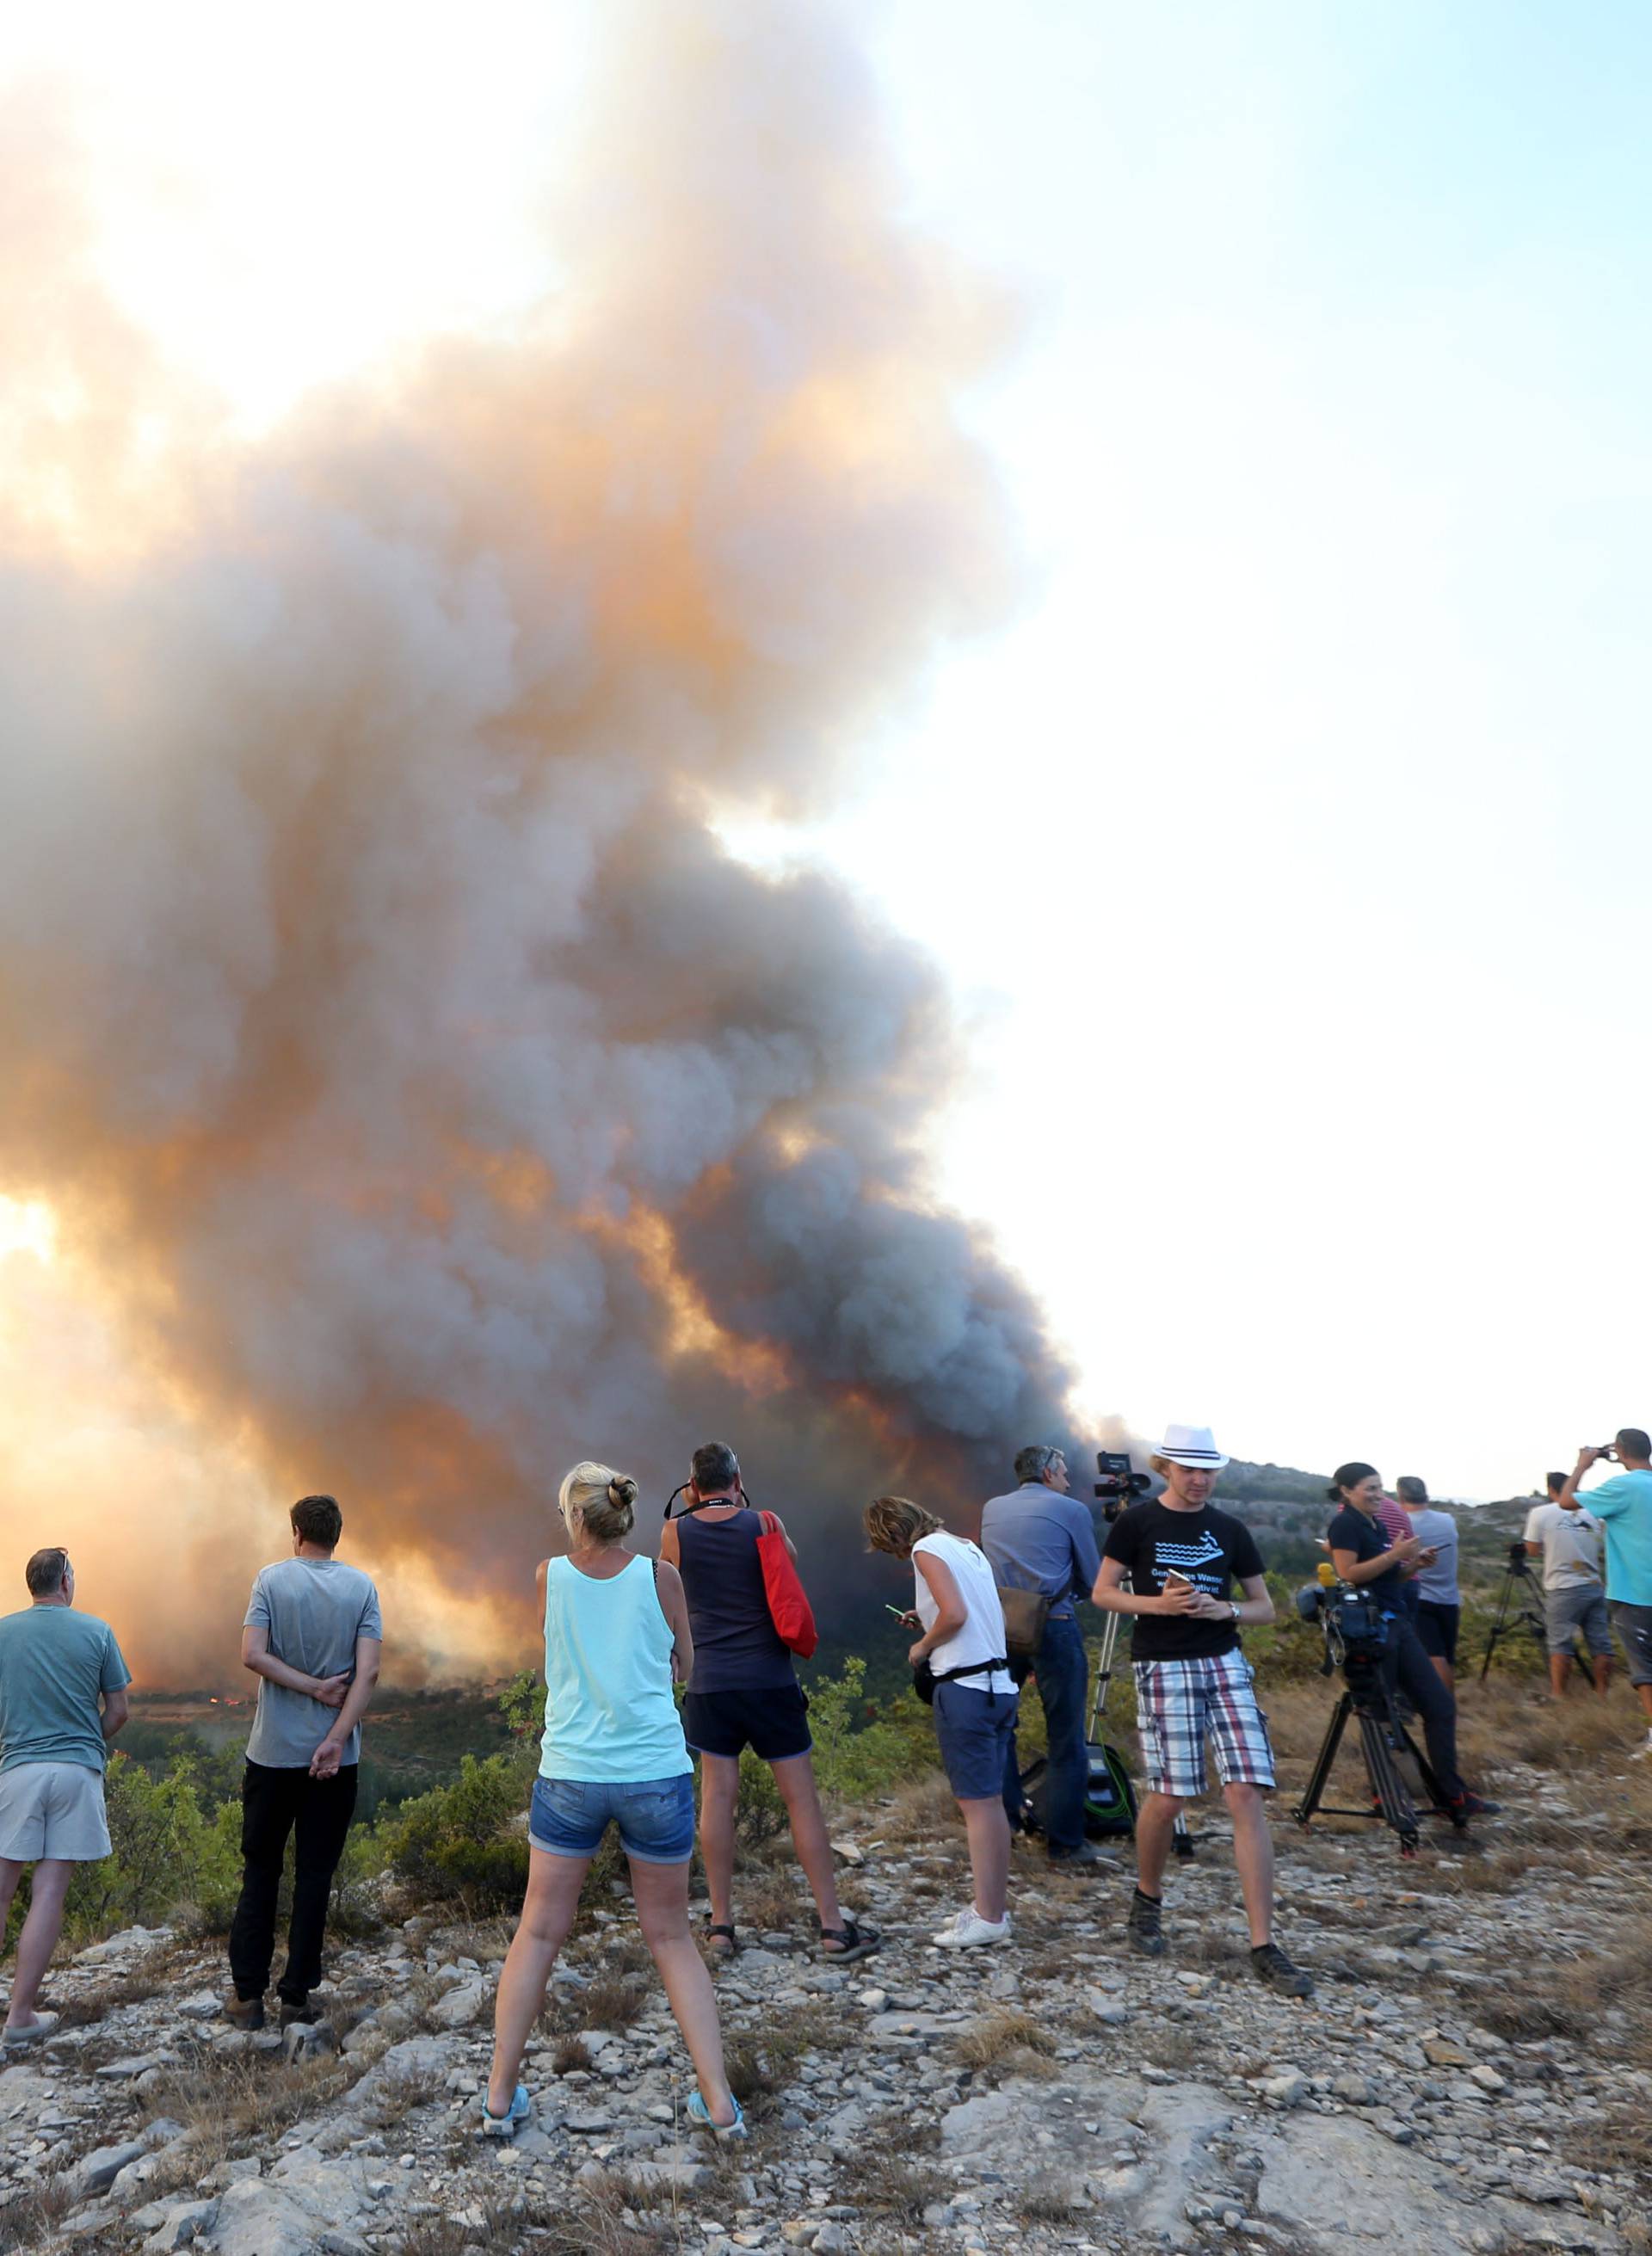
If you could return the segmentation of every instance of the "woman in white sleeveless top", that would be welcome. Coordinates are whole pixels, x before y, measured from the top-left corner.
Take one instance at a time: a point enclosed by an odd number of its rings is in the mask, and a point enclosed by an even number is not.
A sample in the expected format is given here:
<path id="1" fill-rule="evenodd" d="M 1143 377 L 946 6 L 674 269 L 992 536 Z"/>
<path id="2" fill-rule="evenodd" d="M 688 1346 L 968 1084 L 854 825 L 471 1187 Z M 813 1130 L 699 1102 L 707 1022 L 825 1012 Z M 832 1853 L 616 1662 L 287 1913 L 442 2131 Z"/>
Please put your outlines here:
<path id="1" fill-rule="evenodd" d="M 914 1562 L 916 1611 L 904 1618 L 923 1632 L 907 1653 L 913 1667 L 927 1661 L 936 1680 L 933 1711 L 942 1759 L 965 1823 L 973 1881 L 973 1901 L 932 1939 L 945 1949 L 978 1948 L 1005 1942 L 1011 1937 L 1006 1897 L 1011 1839 L 1002 1790 L 1008 1743 L 1014 1731 L 1019 1698 L 1007 1667 L 1003 1614 L 989 1562 L 978 1545 L 948 1533 L 936 1517 L 907 1499 L 886 1495 L 867 1506 L 863 1521 L 872 1549 Z"/>
<path id="2" fill-rule="evenodd" d="M 637 1483 L 588 1460 L 563 1478 L 558 1500 L 569 1542 L 566 1557 L 541 1562 L 536 1573 L 545 1638 L 547 1695 L 540 1765 L 529 1815 L 530 1872 L 523 1913 L 501 1974 L 496 2003 L 495 2048 L 482 2125 L 488 2136 L 512 2137 L 530 2115 L 530 2097 L 517 2076 L 561 1945 L 574 1924 L 584 1878 L 611 1823 L 617 1824 L 628 1858 L 638 1917 L 696 2071 L 699 2089 L 688 2099 L 689 2121 L 722 2137 L 744 2137 L 744 2119 L 727 2083 L 714 1992 L 688 1927 L 688 1874 L 695 1838 L 692 1769 L 671 1688 L 692 1669 L 693 1651 L 682 1583 L 674 1568 L 632 1555 L 623 1544 L 633 1524 Z"/>

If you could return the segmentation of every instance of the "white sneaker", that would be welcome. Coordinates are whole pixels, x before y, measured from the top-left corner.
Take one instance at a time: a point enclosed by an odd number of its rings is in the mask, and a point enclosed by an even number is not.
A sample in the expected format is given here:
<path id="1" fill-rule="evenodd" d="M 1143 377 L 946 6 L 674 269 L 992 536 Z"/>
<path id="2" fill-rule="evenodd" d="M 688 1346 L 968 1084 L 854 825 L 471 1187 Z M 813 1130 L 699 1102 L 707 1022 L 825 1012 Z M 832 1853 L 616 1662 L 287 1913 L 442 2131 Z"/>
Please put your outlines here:
<path id="1" fill-rule="evenodd" d="M 945 1949 L 971 1949 L 1004 1943 L 1011 1939 L 1011 1922 L 1008 1914 L 999 1921 L 991 1921 L 979 1915 L 971 1906 L 958 1914 L 951 1924 L 931 1937 L 935 1943 Z"/>

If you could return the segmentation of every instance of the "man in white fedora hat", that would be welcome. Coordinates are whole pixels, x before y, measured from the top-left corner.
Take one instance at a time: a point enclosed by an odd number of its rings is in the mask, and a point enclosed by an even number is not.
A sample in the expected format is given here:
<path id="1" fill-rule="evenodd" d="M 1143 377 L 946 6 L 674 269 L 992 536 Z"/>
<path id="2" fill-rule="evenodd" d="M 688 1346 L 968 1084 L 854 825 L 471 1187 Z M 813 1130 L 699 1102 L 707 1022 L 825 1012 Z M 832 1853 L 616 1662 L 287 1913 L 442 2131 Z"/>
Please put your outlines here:
<path id="1" fill-rule="evenodd" d="M 1289 1996 L 1310 1995 L 1314 1984 L 1273 1941 L 1273 1854 L 1263 1799 L 1276 1783 L 1272 1750 L 1239 1642 L 1240 1625 L 1269 1624 L 1275 1617 L 1258 1547 L 1241 1521 L 1210 1504 L 1218 1473 L 1227 1463 L 1209 1428 L 1171 1424 L 1149 1465 L 1166 1480 L 1165 1493 L 1124 1512 L 1109 1532 L 1092 1600 L 1099 1608 L 1134 1617 L 1133 1654 L 1146 1792 L 1136 1819 L 1138 1880 L 1128 1918 L 1130 1940 L 1146 1956 L 1163 1956 L 1162 1881 L 1180 1804 L 1205 1792 L 1205 1747 L 1210 1743 L 1233 1827 L 1234 1852 L 1250 1930 L 1252 1967 L 1258 1978 Z"/>

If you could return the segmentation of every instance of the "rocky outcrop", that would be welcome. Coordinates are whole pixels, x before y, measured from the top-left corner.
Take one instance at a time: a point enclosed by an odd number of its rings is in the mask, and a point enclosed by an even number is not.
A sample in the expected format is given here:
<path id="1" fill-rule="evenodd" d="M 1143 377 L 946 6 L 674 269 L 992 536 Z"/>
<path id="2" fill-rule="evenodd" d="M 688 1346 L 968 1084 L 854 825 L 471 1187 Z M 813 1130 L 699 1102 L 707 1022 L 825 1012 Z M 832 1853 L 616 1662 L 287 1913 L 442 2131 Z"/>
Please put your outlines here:
<path id="1" fill-rule="evenodd" d="M 543 2223 L 603 2210 L 608 2242 L 723 2251 L 1067 2251 L 1403 2248 L 1414 2256 L 1487 2256 L 1548 2246 L 1620 2256 L 1648 2203 L 1613 2128 L 1652 2095 L 1616 2001 L 1603 1995 L 1585 2042 L 1510 1992 L 1543 1968 L 1577 1970 L 1634 1932 L 1643 1868 L 1588 1817 L 1588 1851 L 1521 1852 L 1521 1781 L 1504 1780 L 1511 1814 L 1482 1839 L 1402 1869 L 1385 1837 L 1281 1834 L 1281 1938 L 1319 1978 L 1312 2001 L 1279 1999 L 1251 1979 L 1227 1851 L 1214 1840 L 1172 1876 L 1164 1962 L 1124 1955 L 1125 1875 L 1054 1875 L 1037 1855 L 1017 1851 L 1014 1947 L 972 1956 L 935 1950 L 928 1936 L 958 1900 L 964 1869 L 957 1835 L 914 1841 L 897 1811 L 844 1829 L 846 1879 L 890 1938 L 881 1956 L 850 1970 L 819 1962 L 794 1933 L 768 1932 L 716 1972 L 725 2034 L 755 2125 L 745 2148 L 709 2148 L 688 2129 L 685 2055 L 623 1905 L 602 1910 L 557 1970 L 554 2018 L 528 2054 L 533 2126 L 505 2147 L 476 2137 L 503 1929 L 437 1930 L 428 1920 L 338 1950 L 312 2040 L 242 2035 L 208 2015 L 220 1970 L 212 1953 L 141 1931 L 97 1947 L 53 1978 L 54 1999 L 74 2009 L 48 2049 L 0 2070 L 0 2239 L 32 2202 L 51 2228 L 39 2245 L 233 2256 L 388 2256 L 410 2228 L 434 2224 L 477 2246 L 534 2248 Z"/>

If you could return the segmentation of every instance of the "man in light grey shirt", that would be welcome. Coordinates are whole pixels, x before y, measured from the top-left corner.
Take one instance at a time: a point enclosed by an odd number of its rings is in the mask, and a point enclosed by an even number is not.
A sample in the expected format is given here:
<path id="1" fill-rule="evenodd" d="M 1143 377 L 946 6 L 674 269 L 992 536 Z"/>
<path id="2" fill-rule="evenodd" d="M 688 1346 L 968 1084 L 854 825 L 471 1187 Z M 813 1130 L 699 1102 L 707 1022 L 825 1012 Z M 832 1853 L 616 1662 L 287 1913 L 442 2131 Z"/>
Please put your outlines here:
<path id="1" fill-rule="evenodd" d="M 1523 1528 L 1527 1554 L 1543 1559 L 1543 1609 L 1552 1698 L 1565 1697 L 1580 1633 L 1589 1652 L 1589 1667 L 1596 1692 L 1604 1698 L 1608 1694 L 1613 1660 L 1611 1626 L 1602 1572 L 1600 1524 L 1575 1495 L 1563 1503 L 1567 1477 L 1559 1471 L 1547 1475 L 1548 1502 L 1531 1508 Z"/>
<path id="2" fill-rule="evenodd" d="M 227 2016 L 240 2028 L 261 2028 L 272 1956 L 276 1903 L 289 1834 L 294 1836 L 295 1868 L 286 1963 L 278 1985 L 283 2026 L 308 2018 L 308 1992 L 319 1979 L 327 1905 L 355 1806 L 361 1722 L 377 1682 L 383 1633 L 378 1598 L 369 1576 L 334 1557 L 343 1520 L 335 1498 L 320 1495 L 303 1498 L 291 1510 L 294 1555 L 258 1571 L 243 1627 L 242 1664 L 262 1680 L 244 1776 L 243 1886 L 229 1937 L 233 1992 L 224 2004 Z"/>
<path id="3" fill-rule="evenodd" d="M 1458 1580 L 1458 1532 L 1452 1515 L 1430 1505 L 1425 1484 L 1419 1477 L 1405 1476 L 1396 1482 L 1396 1495 L 1407 1515 L 1409 1533 L 1419 1538 L 1426 1547 L 1408 1587 L 1419 1639 L 1446 1688 L 1452 1688 L 1462 1602 Z"/>
<path id="4" fill-rule="evenodd" d="M 1084 1718 L 1088 1663 L 1075 1608 L 1075 1595 L 1088 1595 L 1099 1571 L 1100 1557 L 1091 1513 L 1067 1493 L 1070 1484 L 1064 1454 L 1052 1444 L 1034 1444 L 1021 1449 L 1013 1462 L 1019 1487 L 987 1501 L 982 1513 L 981 1542 L 999 1587 L 1040 1591 L 1050 1603 L 1041 1639 L 1030 1666 L 1045 1712 L 1048 1748 L 1045 1829 L 1050 1860 L 1064 1865 L 1099 1862 L 1099 1854 L 1086 1839 L 1084 1811 L 1089 1773 Z M 1013 1736 L 1007 1752 L 1004 1797 L 1013 1830 L 1023 1829 L 1025 1808 L 1016 1745 Z M 1013 1664 L 1019 1683 L 1028 1673 L 1029 1665 L 1017 1658 Z"/>

